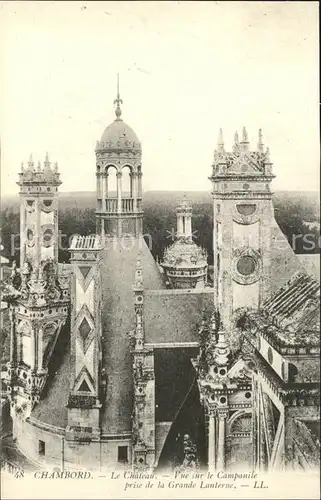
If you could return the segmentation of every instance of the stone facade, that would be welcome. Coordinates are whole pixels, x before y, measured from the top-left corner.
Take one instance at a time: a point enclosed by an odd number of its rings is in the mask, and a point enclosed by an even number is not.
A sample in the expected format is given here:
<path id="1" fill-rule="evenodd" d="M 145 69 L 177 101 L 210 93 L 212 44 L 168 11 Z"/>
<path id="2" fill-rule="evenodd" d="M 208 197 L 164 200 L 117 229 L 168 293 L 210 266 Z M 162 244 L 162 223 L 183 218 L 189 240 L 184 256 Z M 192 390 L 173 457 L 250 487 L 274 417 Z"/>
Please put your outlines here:
<path id="1" fill-rule="evenodd" d="M 310 469 L 318 463 L 319 442 L 316 437 L 316 426 L 319 421 L 319 344 L 320 318 L 318 314 L 319 284 L 303 270 L 290 247 L 279 249 L 275 240 L 281 234 L 274 217 L 270 186 L 273 175 L 268 149 L 264 149 L 260 131 L 257 151 L 250 151 L 246 129 L 240 142 L 236 134 L 232 152 L 226 153 L 221 132 L 215 153 L 212 173 L 214 224 L 214 288 L 206 287 L 207 255 L 192 241 L 191 206 L 185 202 L 178 207 L 177 240 L 166 252 L 161 273 L 142 237 L 142 195 L 141 146 L 134 131 L 121 120 L 119 92 L 116 99 L 116 120 L 106 128 L 96 148 L 97 206 L 97 236 L 74 237 L 70 247 L 71 265 L 58 265 L 58 199 L 59 173 L 46 157 L 44 166 L 35 168 L 32 158 L 20 174 L 21 234 L 21 255 L 20 270 L 14 265 L 5 289 L 5 299 L 11 308 L 11 347 L 7 381 L 14 435 L 18 446 L 33 462 L 45 466 L 102 470 L 119 468 L 150 469 L 175 462 L 180 469 L 203 466 L 212 469 Z M 109 177 L 112 168 L 116 174 L 116 193 L 110 189 Z M 129 170 L 129 189 L 126 193 L 122 180 L 125 169 Z"/>
<path id="2" fill-rule="evenodd" d="M 177 221 L 176 241 L 165 250 L 162 265 L 167 282 L 169 288 L 180 289 L 188 289 L 195 288 L 200 289 L 204 288 L 207 282 L 207 255 L 205 251 L 197 246 L 193 240 L 192 225 L 192 206 L 185 200 L 176 207 Z"/>

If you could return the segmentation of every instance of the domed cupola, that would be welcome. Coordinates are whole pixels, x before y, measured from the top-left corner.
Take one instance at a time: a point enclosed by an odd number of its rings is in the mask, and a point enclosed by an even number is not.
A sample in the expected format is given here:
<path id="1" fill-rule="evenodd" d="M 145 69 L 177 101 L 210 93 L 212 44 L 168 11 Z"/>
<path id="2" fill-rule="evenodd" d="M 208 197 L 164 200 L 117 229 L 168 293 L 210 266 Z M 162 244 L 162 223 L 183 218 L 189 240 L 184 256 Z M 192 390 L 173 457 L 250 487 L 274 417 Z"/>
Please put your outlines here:
<path id="1" fill-rule="evenodd" d="M 184 289 L 197 288 L 203 288 L 207 281 L 207 256 L 206 251 L 199 247 L 192 239 L 192 228 L 191 224 L 192 212 L 192 206 L 185 200 L 176 208 L 177 218 L 177 232 L 176 241 L 169 247 L 165 250 L 162 264 L 168 285 L 172 288 Z"/>
<path id="2" fill-rule="evenodd" d="M 117 96 L 114 102 L 116 119 L 107 126 L 102 135 L 101 140 L 97 142 L 95 151 L 96 155 L 97 201 L 96 215 L 97 219 L 97 233 L 104 235 L 110 235 L 120 237 L 128 234 L 136 236 L 142 234 L 142 197 L 141 144 L 134 130 L 121 119 L 122 112 L 120 106 L 123 102 L 120 97 L 118 80 L 117 85 Z M 116 186 L 112 186 L 114 178 Z"/>
<path id="3" fill-rule="evenodd" d="M 120 96 L 118 88 L 117 97 L 114 102 L 116 105 L 115 111 L 116 119 L 111 124 L 107 126 L 103 133 L 100 141 L 97 140 L 96 151 L 121 152 L 131 152 L 135 155 L 139 155 L 141 152 L 141 144 L 136 134 L 132 128 L 123 121 L 121 117 L 122 113 L 120 106 L 123 102 Z"/>

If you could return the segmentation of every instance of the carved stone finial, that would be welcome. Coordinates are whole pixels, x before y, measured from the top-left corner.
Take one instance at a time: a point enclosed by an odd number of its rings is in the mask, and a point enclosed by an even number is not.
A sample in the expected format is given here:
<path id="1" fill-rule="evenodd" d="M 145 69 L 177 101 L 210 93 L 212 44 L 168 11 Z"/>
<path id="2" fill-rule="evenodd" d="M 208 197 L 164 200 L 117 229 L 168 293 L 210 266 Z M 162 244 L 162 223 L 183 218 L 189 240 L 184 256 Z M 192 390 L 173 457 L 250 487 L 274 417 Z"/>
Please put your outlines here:
<path id="1" fill-rule="evenodd" d="M 24 164 L 25 163 L 21 162 L 21 172 L 24 172 Z"/>
<path id="2" fill-rule="evenodd" d="M 234 140 L 233 151 L 235 152 L 239 150 L 239 138 L 237 130 L 234 135 Z"/>
<path id="3" fill-rule="evenodd" d="M 242 143 L 248 143 L 248 136 L 247 131 L 245 127 L 243 127 L 242 134 Z"/>
<path id="4" fill-rule="evenodd" d="M 263 138 L 262 129 L 260 128 L 258 132 L 258 147 L 257 145 L 258 152 L 263 153 Z"/>
<path id="5" fill-rule="evenodd" d="M 41 170 L 41 165 L 40 161 L 38 161 L 37 166 L 37 171 L 40 172 Z"/>
<path id="6" fill-rule="evenodd" d="M 48 152 L 47 152 L 45 156 L 44 167 L 45 171 L 46 170 L 50 169 L 50 164 Z"/>
<path id="7" fill-rule="evenodd" d="M 11 277 L 15 277 L 15 276 L 17 273 L 17 267 L 15 259 L 12 263 L 11 270 Z"/>
<path id="8" fill-rule="evenodd" d="M 32 155 L 31 153 L 29 159 L 28 164 L 28 168 L 29 170 L 33 170 L 34 166 L 34 164 Z"/>
<path id="9" fill-rule="evenodd" d="M 114 104 L 116 104 L 115 114 L 116 116 L 116 120 L 121 120 L 121 116 L 122 112 L 120 106 L 120 104 L 123 104 L 123 102 L 121 98 L 120 99 L 119 86 L 119 74 L 117 74 L 117 96 L 115 100 L 114 99 Z"/>
<path id="10" fill-rule="evenodd" d="M 228 361 L 228 356 L 230 352 L 230 351 L 227 340 L 226 341 L 225 333 L 223 329 L 222 328 L 219 332 L 219 336 L 218 341 L 215 347 L 215 360 L 216 364 L 220 366 L 224 366 L 227 365 Z"/>
<path id="11" fill-rule="evenodd" d="M 223 132 L 222 128 L 220 128 L 219 131 L 217 146 L 218 146 L 218 150 L 219 152 L 223 152 L 224 151 L 224 147 Z"/>
<path id="12" fill-rule="evenodd" d="M 143 281 L 142 264 L 141 257 L 140 253 L 138 253 L 136 263 L 135 276 L 135 280 L 134 287 L 140 289 L 141 289 L 143 285 Z"/>

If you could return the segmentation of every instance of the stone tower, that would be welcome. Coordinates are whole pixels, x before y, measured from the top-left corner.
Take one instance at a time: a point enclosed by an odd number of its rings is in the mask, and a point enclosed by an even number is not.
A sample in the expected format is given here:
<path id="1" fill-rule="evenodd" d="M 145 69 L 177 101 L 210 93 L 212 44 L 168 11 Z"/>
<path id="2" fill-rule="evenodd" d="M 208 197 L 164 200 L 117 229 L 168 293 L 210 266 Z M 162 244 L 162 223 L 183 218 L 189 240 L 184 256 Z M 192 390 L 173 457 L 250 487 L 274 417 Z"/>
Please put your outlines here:
<path id="1" fill-rule="evenodd" d="M 26 169 L 22 166 L 18 184 L 20 187 L 20 227 L 21 231 L 20 236 L 20 264 L 21 270 L 27 263 L 31 271 L 39 277 L 42 272 L 44 263 L 49 260 L 56 267 L 58 260 L 58 188 L 61 183 L 57 165 L 52 166 L 48 158 L 47 154 L 42 168 L 39 161 L 36 169 L 31 156 Z"/>
<path id="2" fill-rule="evenodd" d="M 110 235 L 120 237 L 126 234 L 137 236 L 142 234 L 142 183 L 141 160 L 141 145 L 134 131 L 121 118 L 122 112 L 120 106 L 123 102 L 120 97 L 118 84 L 117 97 L 114 102 L 116 118 L 105 130 L 100 141 L 97 141 L 96 150 L 97 204 L 97 233 L 101 235 Z M 112 185 L 113 177 L 116 182 Z"/>
<path id="3" fill-rule="evenodd" d="M 210 179 L 213 184 L 213 195 L 214 227 L 213 232 L 215 301 L 223 322 L 224 328 L 228 327 L 231 323 L 233 313 L 238 309 L 251 308 L 258 309 L 263 300 L 270 295 L 270 281 L 269 277 L 270 261 L 271 226 L 274 221 L 274 212 L 271 197 L 270 184 L 273 178 L 272 169 L 268 148 L 264 150 L 261 130 L 259 131 L 257 151 L 250 151 L 247 131 L 243 128 L 241 142 L 236 132 L 232 152 L 226 152 L 224 145 L 222 131 L 220 130 L 217 147 L 214 154 L 213 171 Z"/>
<path id="4" fill-rule="evenodd" d="M 27 417 L 38 402 L 48 376 L 48 365 L 60 331 L 67 318 L 69 301 L 69 278 L 63 267 L 58 270 L 58 188 L 61 183 L 56 163 L 53 167 L 47 156 L 42 167 L 39 161 L 36 169 L 31 156 L 26 169 L 22 166 L 18 184 L 20 188 L 20 271 L 13 265 L 11 280 L 17 290 L 14 300 L 10 301 L 11 331 L 10 360 L 8 369 L 9 389 L 13 417 L 15 415 Z M 19 434 L 19 418 L 14 418 L 15 435 Z"/>
<path id="5" fill-rule="evenodd" d="M 176 208 L 177 220 L 177 224 L 176 241 L 169 247 L 165 250 L 162 264 L 169 288 L 189 289 L 194 288 L 203 288 L 207 282 L 207 257 L 206 252 L 202 249 L 193 241 L 192 228 L 192 206 L 187 200 L 183 200 Z"/>

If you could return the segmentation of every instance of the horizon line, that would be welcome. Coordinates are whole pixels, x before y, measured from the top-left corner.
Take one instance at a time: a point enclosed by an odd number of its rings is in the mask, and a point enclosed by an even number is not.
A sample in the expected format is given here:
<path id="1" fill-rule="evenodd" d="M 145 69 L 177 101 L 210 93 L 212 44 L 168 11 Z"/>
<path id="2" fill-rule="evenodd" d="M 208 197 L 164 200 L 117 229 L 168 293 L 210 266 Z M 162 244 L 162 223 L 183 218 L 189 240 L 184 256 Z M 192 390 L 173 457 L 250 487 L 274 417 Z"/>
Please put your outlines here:
<path id="1" fill-rule="evenodd" d="M 153 192 L 160 193 L 171 193 L 180 192 L 184 193 L 188 192 L 201 193 L 206 193 L 211 195 L 211 190 L 204 190 L 198 189 L 200 190 L 187 189 L 189 190 L 178 189 L 172 190 L 174 189 L 149 189 L 142 192 L 147 193 Z M 305 193 L 309 192 L 316 193 L 320 193 L 320 190 L 316 189 L 276 189 L 271 191 L 271 195 L 277 192 L 282 192 Z M 78 193 L 96 193 L 96 190 L 68 190 L 64 191 L 62 190 L 58 192 L 59 194 Z M 9 194 L 1 193 L 2 199 L 6 197 L 13 196 L 19 196 L 19 191 L 14 193 L 7 193 Z"/>

